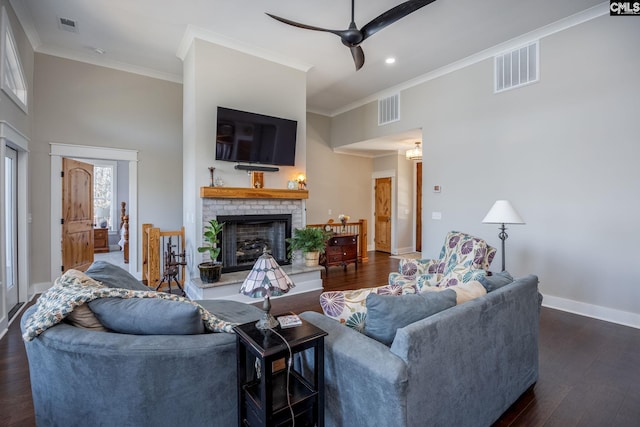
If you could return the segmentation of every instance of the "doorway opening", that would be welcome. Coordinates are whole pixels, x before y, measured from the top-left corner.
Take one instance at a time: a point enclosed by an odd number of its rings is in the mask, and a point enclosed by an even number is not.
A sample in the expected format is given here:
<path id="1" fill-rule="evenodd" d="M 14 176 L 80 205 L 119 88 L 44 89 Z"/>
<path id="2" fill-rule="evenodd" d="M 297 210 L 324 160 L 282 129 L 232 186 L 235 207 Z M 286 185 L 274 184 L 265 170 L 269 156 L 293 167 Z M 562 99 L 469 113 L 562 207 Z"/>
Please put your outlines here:
<path id="1" fill-rule="evenodd" d="M 70 158 L 121 161 L 127 162 L 128 168 L 128 186 L 129 243 L 130 251 L 128 269 L 135 277 L 141 277 L 138 268 L 138 233 L 137 202 L 138 198 L 137 173 L 138 150 L 133 150 L 51 143 L 51 281 L 60 275 L 62 263 L 62 253 L 60 245 L 62 235 L 60 224 L 62 208 L 62 188 L 60 174 L 62 167 L 62 157 Z"/>

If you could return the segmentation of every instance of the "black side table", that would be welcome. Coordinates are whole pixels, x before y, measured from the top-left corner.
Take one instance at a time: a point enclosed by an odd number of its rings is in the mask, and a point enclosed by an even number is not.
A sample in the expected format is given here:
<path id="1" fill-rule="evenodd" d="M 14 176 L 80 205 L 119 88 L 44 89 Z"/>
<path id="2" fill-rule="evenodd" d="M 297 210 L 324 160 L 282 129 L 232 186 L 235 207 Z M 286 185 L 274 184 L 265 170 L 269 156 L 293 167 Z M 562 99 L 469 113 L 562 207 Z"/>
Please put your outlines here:
<path id="1" fill-rule="evenodd" d="M 291 350 L 291 356 L 309 349 L 313 349 L 314 372 L 303 372 L 290 361 L 289 348 L 278 335 L 271 331 L 259 331 L 253 322 L 235 327 L 237 352 L 238 406 L 238 426 L 291 426 L 291 413 L 287 396 L 287 378 L 289 379 L 288 390 L 296 427 L 311 426 L 324 427 L 324 337 L 328 333 L 303 320 L 301 326 L 283 329 L 278 326 L 275 331 L 285 339 Z"/>

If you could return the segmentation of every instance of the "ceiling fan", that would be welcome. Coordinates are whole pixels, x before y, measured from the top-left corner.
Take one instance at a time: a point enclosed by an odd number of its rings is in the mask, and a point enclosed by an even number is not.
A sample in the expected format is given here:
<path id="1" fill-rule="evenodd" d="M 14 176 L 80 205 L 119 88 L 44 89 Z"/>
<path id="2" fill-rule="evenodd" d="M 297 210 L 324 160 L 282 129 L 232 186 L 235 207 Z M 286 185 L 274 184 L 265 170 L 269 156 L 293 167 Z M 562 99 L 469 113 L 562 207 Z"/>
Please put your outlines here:
<path id="1" fill-rule="evenodd" d="M 347 30 L 335 30 L 317 27 L 299 23 L 291 20 L 266 13 L 270 17 L 283 23 L 304 29 L 333 33 L 341 38 L 343 44 L 349 48 L 355 63 L 356 71 L 360 69 L 364 65 L 365 59 L 363 50 L 359 45 L 365 40 L 377 32 L 415 11 L 431 3 L 436 0 L 412 0 L 406 1 L 381 14 L 365 25 L 359 30 L 354 21 L 354 4 L 355 0 L 352 0 L 351 15 L 351 21 Z"/>

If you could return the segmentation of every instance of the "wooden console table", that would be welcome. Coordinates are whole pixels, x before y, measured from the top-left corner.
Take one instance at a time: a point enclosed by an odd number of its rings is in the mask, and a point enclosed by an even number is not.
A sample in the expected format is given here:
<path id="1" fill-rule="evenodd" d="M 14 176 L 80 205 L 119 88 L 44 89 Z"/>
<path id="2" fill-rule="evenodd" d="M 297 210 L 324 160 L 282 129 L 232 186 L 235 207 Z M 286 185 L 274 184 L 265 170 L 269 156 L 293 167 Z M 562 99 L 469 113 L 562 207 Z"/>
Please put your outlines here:
<path id="1" fill-rule="evenodd" d="M 326 245 L 325 255 L 321 262 L 327 273 L 330 266 L 343 266 L 345 270 L 349 263 L 355 263 L 356 269 L 357 271 L 358 255 L 357 257 L 358 247 L 358 234 L 336 234 L 328 239 Z"/>

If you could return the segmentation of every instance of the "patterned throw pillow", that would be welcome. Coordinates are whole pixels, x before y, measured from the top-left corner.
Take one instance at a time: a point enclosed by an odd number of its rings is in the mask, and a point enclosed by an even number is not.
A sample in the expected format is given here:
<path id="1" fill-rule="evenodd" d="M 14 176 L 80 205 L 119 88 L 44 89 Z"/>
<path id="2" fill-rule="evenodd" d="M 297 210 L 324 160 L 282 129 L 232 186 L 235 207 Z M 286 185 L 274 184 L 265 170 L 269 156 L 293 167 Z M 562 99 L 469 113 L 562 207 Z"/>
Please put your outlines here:
<path id="1" fill-rule="evenodd" d="M 447 288 L 452 286 L 456 286 L 473 280 L 478 281 L 482 281 L 486 275 L 486 271 L 479 269 L 472 270 L 462 266 L 458 268 L 454 269 L 440 280 L 438 287 Z"/>
<path id="2" fill-rule="evenodd" d="M 343 324 L 360 332 L 363 331 L 367 312 L 366 303 L 366 299 L 369 294 L 374 293 L 381 295 L 399 295 L 415 293 L 415 288 L 411 285 L 406 286 L 392 285 L 386 285 L 378 287 L 347 291 L 331 291 L 323 292 L 320 296 L 320 303 L 325 315 L 338 321 Z"/>

